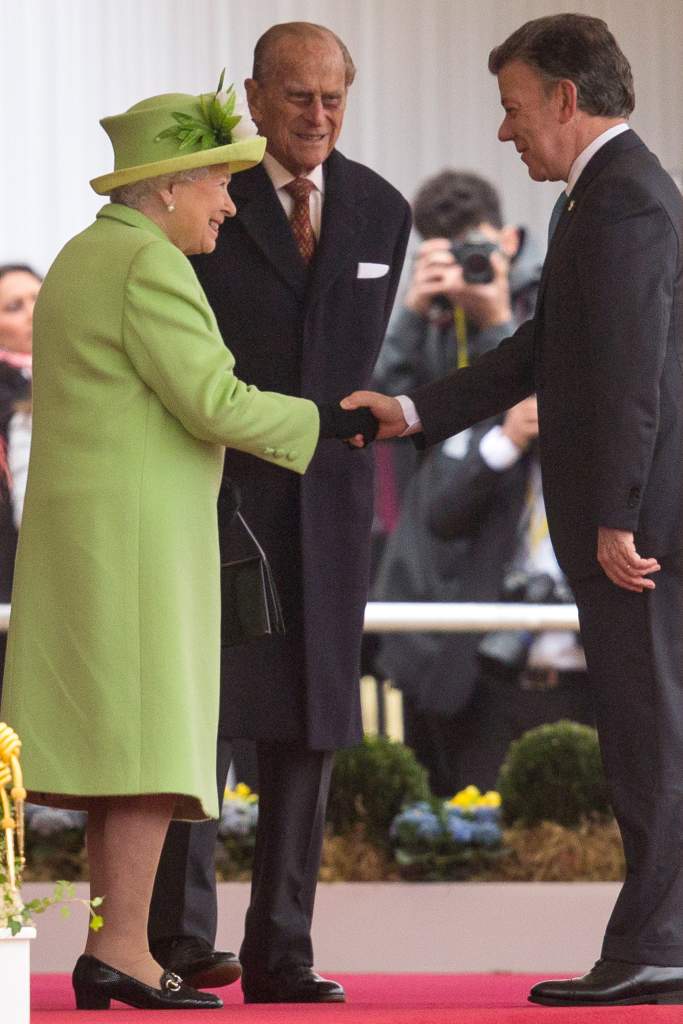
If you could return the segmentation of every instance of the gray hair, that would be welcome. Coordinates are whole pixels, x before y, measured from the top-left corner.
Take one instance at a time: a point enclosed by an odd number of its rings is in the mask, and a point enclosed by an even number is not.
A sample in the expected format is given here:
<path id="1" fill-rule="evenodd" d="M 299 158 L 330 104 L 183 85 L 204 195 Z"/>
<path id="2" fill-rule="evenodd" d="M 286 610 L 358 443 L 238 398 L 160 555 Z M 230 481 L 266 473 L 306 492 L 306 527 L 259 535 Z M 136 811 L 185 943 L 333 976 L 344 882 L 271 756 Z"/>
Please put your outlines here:
<path id="1" fill-rule="evenodd" d="M 153 194 L 174 184 L 181 182 L 192 182 L 207 178 L 210 169 L 206 166 L 197 168 L 144 179 L 136 182 L 113 189 L 110 194 L 110 201 L 139 210 Z"/>
<path id="2" fill-rule="evenodd" d="M 501 44 L 493 49 L 489 56 L 489 70 L 496 75 L 511 61 L 522 61 L 536 71 L 548 88 L 564 78 L 572 81 L 577 89 L 577 101 L 579 109 L 592 116 L 627 118 L 635 108 L 635 94 L 630 64 L 603 20 L 587 15 L 566 13 L 546 16 L 525 23 Z"/>

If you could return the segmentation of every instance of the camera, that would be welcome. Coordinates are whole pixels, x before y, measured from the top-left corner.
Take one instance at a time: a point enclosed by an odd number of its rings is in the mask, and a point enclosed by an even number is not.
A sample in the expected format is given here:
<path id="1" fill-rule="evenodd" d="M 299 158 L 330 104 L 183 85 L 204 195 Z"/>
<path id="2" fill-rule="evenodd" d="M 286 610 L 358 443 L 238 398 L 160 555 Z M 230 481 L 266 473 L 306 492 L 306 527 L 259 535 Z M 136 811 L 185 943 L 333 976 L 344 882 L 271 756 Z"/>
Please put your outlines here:
<path id="1" fill-rule="evenodd" d="M 461 265 L 463 270 L 463 280 L 469 284 L 483 284 L 490 283 L 494 278 L 494 272 L 490 257 L 492 252 L 496 251 L 498 246 L 490 241 L 483 235 L 478 232 L 469 232 L 462 241 L 451 243 L 450 251 L 457 263 Z"/>
<path id="2" fill-rule="evenodd" d="M 501 591 L 500 600 L 506 602 L 548 604 L 561 604 L 572 603 L 574 598 L 569 586 L 564 578 L 555 578 L 547 573 L 530 574 L 520 570 L 511 570 L 504 577 Z"/>
<path id="3" fill-rule="evenodd" d="M 526 666 L 529 649 L 536 634 L 526 631 L 509 630 L 489 633 L 484 636 L 477 650 L 477 656 L 483 668 L 499 676 L 515 680 Z M 514 569 L 504 577 L 500 599 L 505 602 L 544 604 L 561 604 L 572 603 L 574 599 L 570 588 L 563 578 L 557 579 L 546 573 L 530 574 Z"/>

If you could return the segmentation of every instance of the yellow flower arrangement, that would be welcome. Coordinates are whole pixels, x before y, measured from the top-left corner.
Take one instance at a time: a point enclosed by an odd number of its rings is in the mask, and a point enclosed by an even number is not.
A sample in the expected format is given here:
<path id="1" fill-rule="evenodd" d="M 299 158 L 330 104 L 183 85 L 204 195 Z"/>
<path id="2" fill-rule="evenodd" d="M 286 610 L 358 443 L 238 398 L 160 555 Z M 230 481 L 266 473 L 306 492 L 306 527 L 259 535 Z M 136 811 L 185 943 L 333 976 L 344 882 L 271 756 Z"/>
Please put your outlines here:
<path id="1" fill-rule="evenodd" d="M 235 789 L 225 788 L 224 797 L 225 801 L 240 800 L 250 803 L 256 803 L 258 800 L 258 795 L 253 792 L 247 784 L 239 782 Z"/>
<path id="2" fill-rule="evenodd" d="M 473 810 L 478 807 L 484 807 L 499 808 L 501 805 L 501 797 L 499 793 L 495 791 L 488 791 L 482 795 L 478 787 L 473 785 L 469 785 L 454 795 L 446 804 L 457 807 L 463 810 Z"/>
<path id="3" fill-rule="evenodd" d="M 61 880 L 56 882 L 53 895 L 23 903 L 20 892 L 25 861 L 24 848 L 24 804 L 27 794 L 24 788 L 20 762 L 21 742 L 18 736 L 6 723 L 0 722 L 0 808 L 2 812 L 0 823 L 0 928 L 8 928 L 13 936 L 18 934 L 24 926 L 32 925 L 32 913 L 41 913 L 53 906 L 60 905 L 61 915 L 67 917 L 70 913 L 69 903 L 83 903 L 89 910 L 89 927 L 95 932 L 104 924 L 102 916 L 94 911 L 103 903 L 103 897 L 96 897 L 90 900 L 76 898 L 74 886 L 69 882 Z"/>

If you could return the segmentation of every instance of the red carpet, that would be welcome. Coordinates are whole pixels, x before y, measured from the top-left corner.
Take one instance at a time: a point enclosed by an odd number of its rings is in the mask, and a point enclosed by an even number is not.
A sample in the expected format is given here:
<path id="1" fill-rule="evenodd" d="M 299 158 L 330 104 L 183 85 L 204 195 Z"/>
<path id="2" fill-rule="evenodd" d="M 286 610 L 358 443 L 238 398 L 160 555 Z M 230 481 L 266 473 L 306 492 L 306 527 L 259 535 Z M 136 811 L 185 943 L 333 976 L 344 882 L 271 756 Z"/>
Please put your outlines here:
<path id="1" fill-rule="evenodd" d="M 302 1005 L 242 1005 L 239 984 L 219 990 L 226 1006 L 220 1011 L 175 1011 L 170 1019 L 176 1024 L 197 1024 L 204 1020 L 215 1024 L 413 1024 L 576 1024 L 682 1024 L 683 1006 L 641 1006 L 599 1009 L 582 1008 L 574 1009 L 534 1007 L 526 1001 L 529 986 L 540 978 L 521 975 L 334 975 L 345 985 L 348 1001 L 345 1005 L 310 1006 Z M 111 1011 L 76 1011 L 69 977 L 65 975 L 34 975 L 32 979 L 32 1003 L 31 1024 L 92 1024 L 108 1021 L 112 1024 L 139 1024 L 153 1020 L 161 1024 L 159 1013 L 132 1010 L 114 1003 Z"/>

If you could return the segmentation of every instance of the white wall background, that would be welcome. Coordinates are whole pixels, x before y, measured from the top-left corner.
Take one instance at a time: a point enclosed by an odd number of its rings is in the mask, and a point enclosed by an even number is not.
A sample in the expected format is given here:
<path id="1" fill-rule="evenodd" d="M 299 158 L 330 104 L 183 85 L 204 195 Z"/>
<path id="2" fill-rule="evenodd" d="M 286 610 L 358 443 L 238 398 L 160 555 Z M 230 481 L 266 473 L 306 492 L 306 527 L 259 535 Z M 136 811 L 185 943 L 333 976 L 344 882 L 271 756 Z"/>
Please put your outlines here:
<path id="1" fill-rule="evenodd" d="M 89 190 L 88 179 L 112 168 L 109 142 L 97 122 L 100 117 L 119 112 L 145 96 L 168 91 L 203 92 L 214 87 L 220 69 L 227 64 L 231 80 L 240 83 L 249 72 L 253 44 L 264 29 L 275 22 L 298 19 L 326 24 L 344 38 L 358 67 L 340 145 L 343 152 L 374 167 L 410 197 L 423 178 L 449 165 L 476 170 L 490 177 L 502 189 L 508 218 L 527 224 L 542 237 L 558 187 L 530 182 L 511 145 L 503 146 L 495 138 L 500 112 L 496 81 L 486 70 L 487 52 L 526 19 L 567 9 L 604 16 L 633 65 L 638 105 L 632 122 L 670 171 L 683 169 L 683 0 L 385 0 L 0 0 L 0 93 L 2 109 L 0 140 L 0 261 L 26 259 L 44 271 L 62 244 L 91 220 L 102 201 Z"/>

